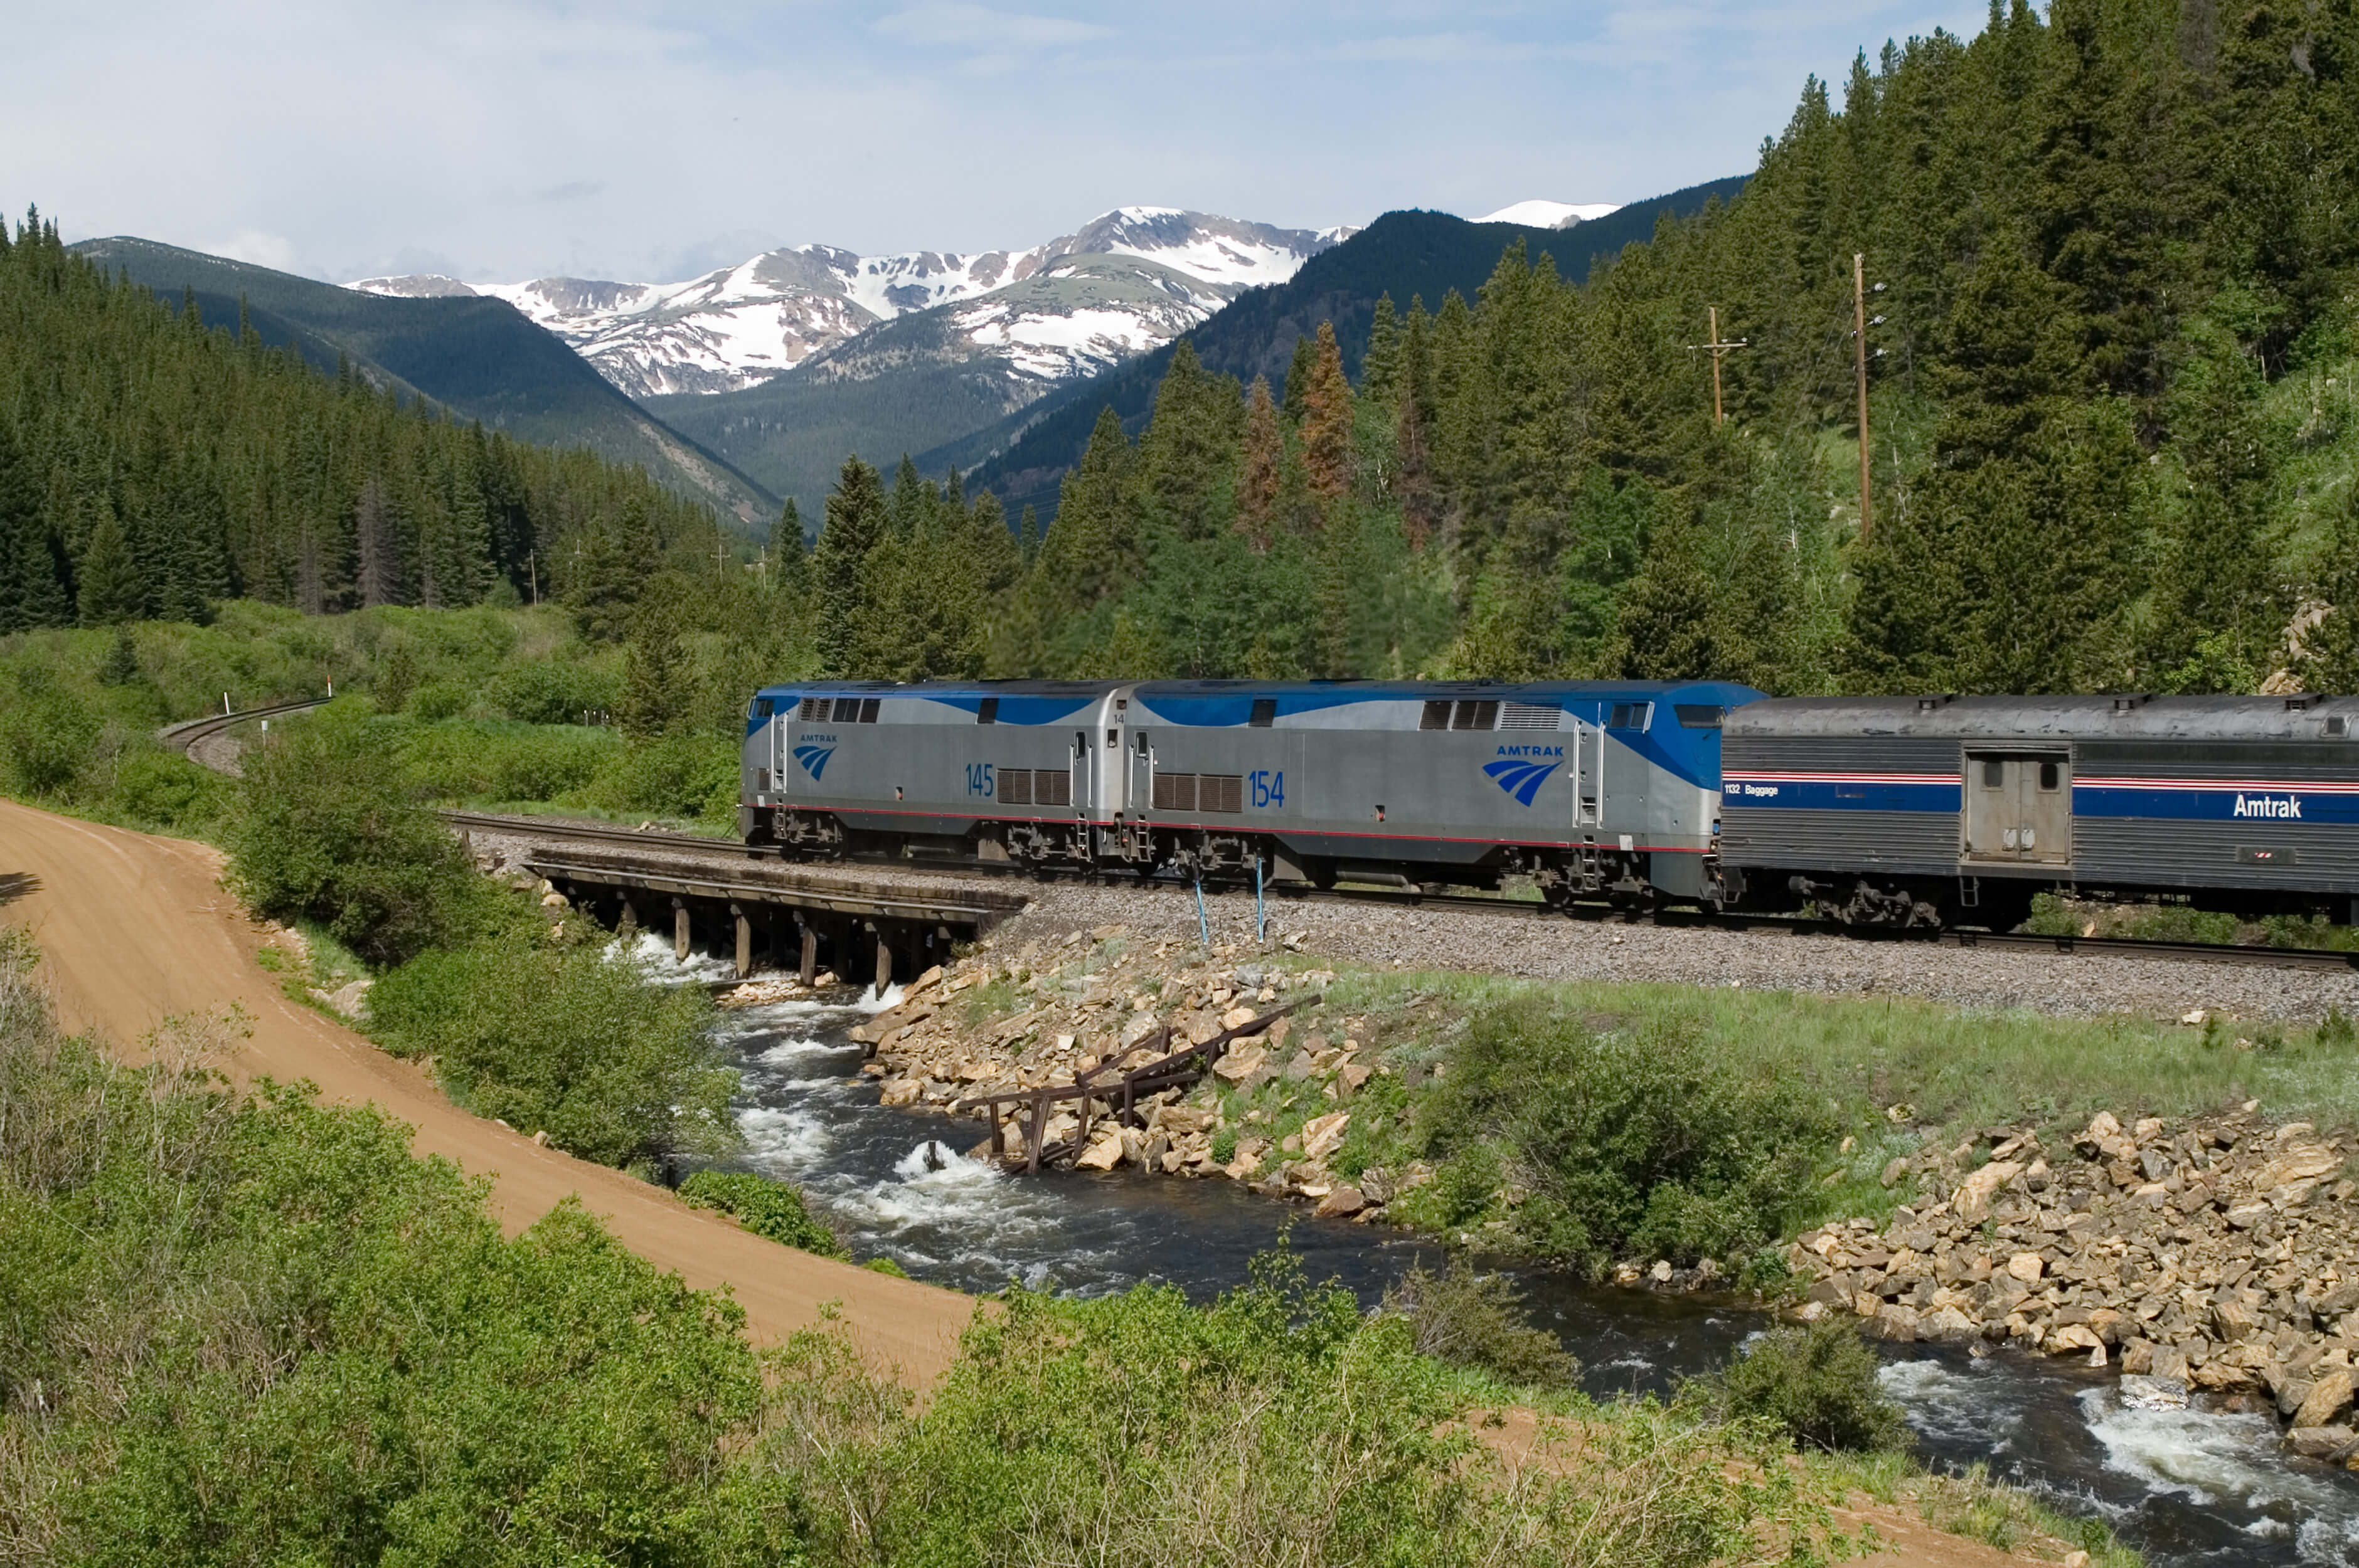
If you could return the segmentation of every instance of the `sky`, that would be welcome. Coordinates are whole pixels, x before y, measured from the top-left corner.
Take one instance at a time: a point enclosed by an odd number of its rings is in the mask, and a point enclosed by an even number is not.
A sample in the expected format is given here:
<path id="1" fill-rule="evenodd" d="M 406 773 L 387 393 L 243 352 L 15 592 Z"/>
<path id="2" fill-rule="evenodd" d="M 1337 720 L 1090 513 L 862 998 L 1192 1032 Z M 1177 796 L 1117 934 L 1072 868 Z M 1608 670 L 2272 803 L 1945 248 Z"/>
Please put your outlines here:
<path id="1" fill-rule="evenodd" d="M 614 3 L 108 0 L 107 5 L 12 6 L 9 87 L 0 97 L 0 201 L 14 217 L 34 201 L 73 239 L 126 232 L 332 280 L 419 271 L 496 282 L 549 275 L 669 282 L 786 243 L 820 242 L 864 253 L 1014 249 L 1052 238 L 1119 204 L 1161 204 L 1309 229 L 1359 222 L 1403 206 L 1478 216 L 1522 199 L 1625 202 L 1753 168 L 1812 71 L 1840 81 L 1855 50 L 1935 29 L 1978 30 L 1986 0 L 1517 5 L 1417 0 L 1357 5 L 1227 0 L 1102 5 Z"/>

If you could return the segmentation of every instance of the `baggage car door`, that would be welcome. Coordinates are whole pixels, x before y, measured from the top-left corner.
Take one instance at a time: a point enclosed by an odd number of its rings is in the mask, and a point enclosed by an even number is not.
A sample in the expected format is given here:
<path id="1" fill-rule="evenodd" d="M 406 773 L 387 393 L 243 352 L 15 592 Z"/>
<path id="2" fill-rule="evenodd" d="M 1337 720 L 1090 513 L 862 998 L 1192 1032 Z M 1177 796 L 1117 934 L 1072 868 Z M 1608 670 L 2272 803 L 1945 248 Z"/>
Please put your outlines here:
<path id="1" fill-rule="evenodd" d="M 2066 864 L 2071 860 L 2071 763 L 2068 752 L 1973 750 L 1964 757 L 1964 858 L 1971 860 L 2040 864 Z"/>

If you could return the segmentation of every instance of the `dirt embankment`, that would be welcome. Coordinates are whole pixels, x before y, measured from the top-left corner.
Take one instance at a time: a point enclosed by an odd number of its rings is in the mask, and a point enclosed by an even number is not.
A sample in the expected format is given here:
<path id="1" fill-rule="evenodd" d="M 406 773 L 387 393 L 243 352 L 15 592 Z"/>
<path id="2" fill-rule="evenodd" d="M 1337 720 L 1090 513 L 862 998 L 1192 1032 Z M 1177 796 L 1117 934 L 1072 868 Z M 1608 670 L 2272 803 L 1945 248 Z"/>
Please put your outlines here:
<path id="1" fill-rule="evenodd" d="M 331 1103 L 373 1103 L 415 1129 L 414 1148 L 493 1179 L 492 1206 L 510 1234 L 523 1229 L 564 1198 L 577 1195 L 628 1248 L 701 1289 L 727 1285 L 745 1307 L 756 1337 L 773 1341 L 816 1320 L 823 1303 L 837 1303 L 864 1354 L 922 1385 L 947 1366 L 973 1307 L 969 1298 L 779 1247 L 618 1172 L 583 1162 L 454 1108 L 427 1076 L 315 1010 L 290 1000 L 255 958 L 264 935 L 220 884 L 221 856 L 209 846 L 117 830 L 0 801 L 0 918 L 28 927 L 40 946 L 61 1021 L 131 1048 L 167 1017 L 242 1008 L 251 1025 L 220 1066 L 237 1081 L 310 1079 Z"/>

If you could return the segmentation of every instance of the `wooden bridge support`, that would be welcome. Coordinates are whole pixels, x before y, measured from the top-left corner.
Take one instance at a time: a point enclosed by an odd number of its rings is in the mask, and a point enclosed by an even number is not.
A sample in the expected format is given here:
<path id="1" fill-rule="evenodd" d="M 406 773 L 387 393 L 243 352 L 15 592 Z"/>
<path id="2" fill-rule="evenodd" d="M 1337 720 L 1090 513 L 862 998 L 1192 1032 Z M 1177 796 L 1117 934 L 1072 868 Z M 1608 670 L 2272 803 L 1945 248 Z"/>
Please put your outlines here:
<path id="1" fill-rule="evenodd" d="M 637 933 L 638 925 L 636 912 L 631 900 L 626 897 L 622 900 L 616 929 L 618 935 L 626 944 L 635 939 Z"/>
<path id="2" fill-rule="evenodd" d="M 674 912 L 674 943 L 676 961 L 686 962 L 691 950 L 691 929 L 690 915 L 685 901 L 675 897 L 672 902 Z"/>
<path id="3" fill-rule="evenodd" d="M 752 925 L 741 904 L 732 903 L 729 907 L 734 920 L 734 971 L 736 978 L 742 980 L 750 975 L 753 968 Z"/>
<path id="4" fill-rule="evenodd" d="M 814 982 L 817 969 L 818 933 L 815 926 L 808 923 L 800 923 L 800 934 L 799 978 L 800 983 L 808 988 Z"/>

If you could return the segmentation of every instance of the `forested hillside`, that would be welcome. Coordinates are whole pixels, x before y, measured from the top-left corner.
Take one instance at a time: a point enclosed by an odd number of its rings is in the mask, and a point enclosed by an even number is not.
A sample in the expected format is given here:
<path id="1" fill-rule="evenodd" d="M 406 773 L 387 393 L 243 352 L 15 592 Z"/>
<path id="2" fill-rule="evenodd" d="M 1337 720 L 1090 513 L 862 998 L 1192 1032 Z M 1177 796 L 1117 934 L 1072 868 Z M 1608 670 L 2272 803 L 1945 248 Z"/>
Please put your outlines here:
<path id="1" fill-rule="evenodd" d="M 376 604 L 456 606 L 560 593 L 591 602 L 630 595 L 668 555 L 712 562 L 719 525 L 712 513 L 663 491 L 642 471 L 582 452 L 549 451 L 457 422 L 421 399 L 378 392 L 353 374 L 323 375 L 293 347 L 269 349 L 250 327 L 206 322 L 192 299 L 177 309 L 61 247 L 55 228 L 33 216 L 10 239 L 0 223 L 0 633 L 47 626 L 204 618 L 208 600 L 242 595 L 316 612 Z"/>
<path id="2" fill-rule="evenodd" d="M 2270 679 L 2359 687 L 2359 595 L 2354 406 L 2359 18 L 2351 4 L 2242 11 L 2198 0 L 2061 0 L 2045 16 L 2014 0 L 1971 42 L 1940 33 L 1859 59 L 1839 88 L 1812 81 L 1741 198 L 1660 229 L 1579 288 L 1513 250 L 1475 298 L 1393 302 L 1354 388 L 1331 335 L 1305 347 L 1282 385 L 1244 387 L 1175 352 L 1146 432 L 1134 443 L 1110 411 L 1063 489 L 1057 523 L 1001 613 L 984 665 L 996 672 L 1723 676 L 1776 689 L 2251 689 Z M 1852 322 L 1854 252 L 1871 286 L 1873 533 L 1859 517 Z M 1728 338 L 1724 425 L 1713 421 L 1706 308 Z M 917 584 L 964 594 L 954 570 Z"/>
<path id="3" fill-rule="evenodd" d="M 79 243 L 71 249 L 112 273 L 125 273 L 174 304 L 192 295 L 206 317 L 217 321 L 243 319 L 272 347 L 298 345 L 316 367 L 333 372 L 342 357 L 380 390 L 416 391 L 455 413 L 521 441 L 592 451 L 614 461 L 641 465 L 669 489 L 751 523 L 768 520 L 777 503 L 751 481 L 634 404 L 569 346 L 504 300 L 475 297 L 394 297 L 351 289 L 245 263 L 136 238 L 119 236 Z"/>
<path id="4" fill-rule="evenodd" d="M 1640 201 L 1568 230 L 1536 229 L 1506 222 L 1473 222 L 1444 213 L 1419 211 L 1388 211 L 1341 244 L 1310 259 L 1288 282 L 1246 292 L 1190 335 L 1203 364 L 1243 378 L 1283 375 L 1296 342 L 1329 321 L 1337 332 L 1348 371 L 1357 377 L 1380 297 L 1441 299 L 1453 288 L 1472 292 L 1508 246 L 1521 240 L 1532 254 L 1550 254 L 1569 279 L 1584 280 L 1593 262 L 1649 237 L 1660 215 L 1691 216 L 1714 198 L 1732 199 L 1745 182 L 1738 176 Z M 1035 502 L 1052 514 L 1059 482 L 1085 450 L 1098 409 L 1112 406 L 1133 435 L 1142 427 L 1175 349 L 1175 344 L 1141 356 L 917 458 L 929 473 L 954 466 L 970 469 L 970 488 L 993 490 L 1012 510 Z"/>

